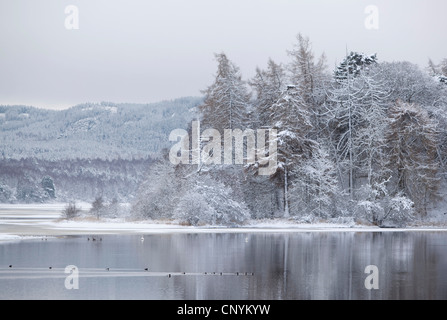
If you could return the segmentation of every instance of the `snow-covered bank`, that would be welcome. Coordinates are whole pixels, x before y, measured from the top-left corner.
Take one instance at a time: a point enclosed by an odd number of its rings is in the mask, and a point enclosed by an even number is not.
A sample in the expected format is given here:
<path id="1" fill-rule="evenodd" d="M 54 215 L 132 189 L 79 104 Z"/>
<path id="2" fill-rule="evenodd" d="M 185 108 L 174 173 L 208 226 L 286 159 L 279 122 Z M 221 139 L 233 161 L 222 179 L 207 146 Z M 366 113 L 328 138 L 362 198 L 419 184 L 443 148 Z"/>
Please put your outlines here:
<path id="1" fill-rule="evenodd" d="M 340 220 L 305 223 L 292 219 L 285 219 L 279 218 L 273 219 L 251 220 L 240 226 L 230 227 L 205 225 L 201 226 L 187 226 L 179 224 L 177 220 L 145 220 L 139 221 L 122 219 L 98 219 L 91 217 L 77 218 L 73 220 L 67 220 L 61 219 L 61 211 L 66 204 L 34 204 L 26 205 L 18 204 L 16 205 L 0 205 L 0 241 L 11 241 L 48 236 L 81 235 L 90 234 L 141 234 L 196 233 L 282 233 L 307 232 L 402 232 L 425 231 L 438 231 L 447 232 L 447 225 L 439 223 L 423 223 L 405 228 L 395 228 L 385 229 L 374 226 L 355 224 L 352 220 L 344 221 Z M 88 204 L 82 204 L 84 210 Z"/>
<path id="2" fill-rule="evenodd" d="M 117 220 L 99 221 L 88 221 L 84 220 L 70 221 L 65 220 L 52 222 L 48 225 L 53 232 L 63 234 L 72 234 L 76 233 L 85 234 L 123 234 L 127 233 L 136 234 L 182 233 L 270 233 L 317 232 L 391 232 L 438 231 L 447 232 L 447 228 L 432 226 L 402 228 L 381 228 L 374 226 L 356 225 L 336 223 L 314 223 L 310 224 L 296 223 L 289 220 L 281 219 L 266 221 L 252 221 L 242 226 L 236 227 L 212 226 L 185 226 L 174 223 L 176 222 L 152 221 L 128 221 L 115 219 Z"/>
<path id="3" fill-rule="evenodd" d="M 8 242 L 15 241 L 26 240 L 33 239 L 37 239 L 41 240 L 48 239 L 48 236 L 27 235 L 26 235 L 6 234 L 0 233 L 0 243 L 8 241 Z"/>
<path id="4" fill-rule="evenodd" d="M 426 226 L 422 227 L 398 228 L 384 228 L 356 225 L 355 227 L 328 223 L 308 224 L 268 223 L 252 224 L 239 227 L 191 226 L 185 226 L 167 223 L 145 222 L 133 222 L 117 221 L 113 222 L 89 221 L 52 221 L 54 222 L 41 223 L 32 226 L 20 225 L 9 226 L 8 234 L 0 234 L 0 240 L 16 240 L 27 239 L 31 237 L 75 235 L 99 234 L 162 234 L 185 233 L 287 233 L 310 232 L 447 232 L 447 228 L 439 227 L 430 227 Z"/>
<path id="5" fill-rule="evenodd" d="M 0 242 L 2 241 L 6 241 L 21 240 L 22 238 L 22 237 L 18 235 L 4 234 L 0 234 Z"/>

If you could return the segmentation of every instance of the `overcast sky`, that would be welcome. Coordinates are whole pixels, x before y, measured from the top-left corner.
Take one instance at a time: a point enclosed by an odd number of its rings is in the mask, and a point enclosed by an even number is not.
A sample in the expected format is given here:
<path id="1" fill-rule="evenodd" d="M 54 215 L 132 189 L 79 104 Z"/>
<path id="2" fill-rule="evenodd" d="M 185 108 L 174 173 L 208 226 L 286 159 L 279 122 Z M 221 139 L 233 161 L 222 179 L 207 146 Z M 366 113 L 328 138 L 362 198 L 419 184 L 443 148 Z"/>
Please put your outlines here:
<path id="1" fill-rule="evenodd" d="M 66 108 L 80 103 L 101 101 L 147 103 L 184 96 L 196 96 L 211 83 L 216 69 L 214 53 L 225 52 L 240 68 L 245 79 L 253 76 L 256 66 L 264 68 L 269 57 L 278 62 L 288 62 L 286 51 L 291 49 L 299 32 L 311 39 L 316 56 L 325 51 L 331 68 L 342 59 L 347 49 L 367 53 L 377 53 L 381 61 L 407 60 L 425 67 L 430 57 L 436 62 L 447 57 L 447 1 L 441 0 L 183 0 L 0 0 L 0 104 L 22 104 L 48 108 Z M 65 7 L 74 4 L 79 9 L 79 30 L 67 30 Z M 365 27 L 367 5 L 375 5 L 379 11 L 379 30 L 370 30 Z"/>

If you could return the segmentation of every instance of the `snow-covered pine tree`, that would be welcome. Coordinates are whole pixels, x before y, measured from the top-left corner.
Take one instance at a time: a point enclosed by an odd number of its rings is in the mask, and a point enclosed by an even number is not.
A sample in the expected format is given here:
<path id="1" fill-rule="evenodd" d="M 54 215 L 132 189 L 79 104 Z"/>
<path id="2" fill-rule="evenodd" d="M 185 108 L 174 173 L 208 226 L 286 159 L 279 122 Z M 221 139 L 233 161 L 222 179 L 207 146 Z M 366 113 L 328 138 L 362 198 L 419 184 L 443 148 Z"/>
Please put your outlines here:
<path id="1" fill-rule="evenodd" d="M 294 166 L 291 173 L 291 185 L 289 193 L 290 195 L 290 208 L 292 215 L 299 216 L 307 216 L 323 218 L 331 217 L 335 212 L 334 203 L 335 198 L 339 193 L 338 182 L 335 165 L 329 155 L 324 145 L 319 144 L 313 151 L 311 158 L 307 159 L 300 165 Z"/>
<path id="2" fill-rule="evenodd" d="M 42 178 L 41 185 L 42 187 L 47 196 L 52 199 L 56 198 L 55 188 L 53 179 L 49 176 L 45 176 Z"/>
<path id="3" fill-rule="evenodd" d="M 283 94 L 286 87 L 287 76 L 284 67 L 280 64 L 275 63 L 272 59 L 269 59 L 266 70 L 256 69 L 256 74 L 249 82 L 250 85 L 254 92 L 253 110 L 252 127 L 259 129 L 272 129 L 274 124 L 272 117 L 272 107 L 280 98 Z M 270 218 L 284 213 L 283 198 L 281 190 L 276 184 L 279 181 L 270 177 L 258 175 L 259 162 L 247 167 L 245 178 L 242 182 L 244 199 L 254 218 Z"/>
<path id="4" fill-rule="evenodd" d="M 440 71 L 440 65 L 436 65 L 430 60 L 427 72 L 422 71 L 418 65 L 407 62 L 381 62 L 379 66 L 381 70 L 380 77 L 387 82 L 390 93 L 388 100 L 392 105 L 399 100 L 406 103 L 419 105 L 428 112 L 430 117 L 436 120 L 439 139 L 439 143 L 437 151 L 441 166 L 445 167 L 447 163 L 447 111 L 447 86 L 439 81 L 437 77 Z M 447 59 L 443 61 L 447 64 Z"/>
<path id="5" fill-rule="evenodd" d="M 132 215 L 136 218 L 150 219 L 171 218 L 179 197 L 178 191 L 181 181 L 176 174 L 176 167 L 171 163 L 167 157 L 167 152 L 166 150 L 164 156 L 149 168 L 145 179 L 140 186 L 135 200 L 132 206 Z"/>
<path id="6" fill-rule="evenodd" d="M 90 212 L 93 215 L 97 217 L 95 218 L 100 218 L 103 214 L 105 211 L 104 200 L 102 196 L 97 196 L 93 202 L 91 207 Z"/>
<path id="7" fill-rule="evenodd" d="M 334 74 L 337 81 L 342 81 L 347 80 L 349 76 L 357 77 L 363 70 L 368 70 L 370 66 L 374 66 L 377 62 L 377 54 L 367 55 L 363 53 L 356 52 L 352 52 L 345 57 L 345 58 L 336 69 Z"/>
<path id="8" fill-rule="evenodd" d="M 381 183 L 387 176 L 384 170 L 387 155 L 384 153 L 386 144 L 385 133 L 389 120 L 387 113 L 389 106 L 387 99 L 389 94 L 386 83 L 378 79 L 378 72 L 380 72 L 376 67 L 368 72 L 363 72 L 357 79 L 362 82 L 363 94 L 360 101 L 361 105 L 362 118 L 359 122 L 359 127 L 356 133 L 354 144 L 358 151 L 356 151 L 357 155 L 359 172 L 360 176 L 366 178 L 365 184 L 372 186 L 376 183 Z"/>
<path id="9" fill-rule="evenodd" d="M 362 116 L 361 104 L 362 88 L 352 75 L 346 73 L 346 79 L 336 81 L 333 87 L 329 91 L 329 102 L 327 105 L 329 109 L 329 117 L 328 122 L 330 134 L 330 138 L 335 150 L 335 159 L 338 169 L 338 173 L 342 189 L 347 189 L 352 200 L 354 199 L 354 175 L 356 167 L 357 156 L 355 152 L 354 139 L 358 125 Z M 345 186 L 345 175 L 347 175 L 347 188 Z"/>
<path id="10" fill-rule="evenodd" d="M 330 76 L 327 72 L 326 59 L 324 52 L 317 60 L 312 49 L 312 45 L 308 37 L 307 38 L 298 33 L 296 42 L 292 50 L 287 52 L 292 61 L 287 65 L 288 73 L 288 79 L 290 84 L 295 85 L 305 104 L 310 114 L 310 119 L 313 127 L 310 133 L 310 137 L 315 140 L 319 141 L 325 128 L 325 124 L 323 118 L 324 110 L 323 106 L 327 98 L 326 91 L 326 87 L 330 80 Z"/>
<path id="11" fill-rule="evenodd" d="M 320 88 L 325 76 L 326 62 L 326 58 L 324 52 L 316 62 L 315 57 L 313 52 L 311 43 L 308 37 L 298 34 L 297 37 L 297 42 L 292 50 L 288 51 L 288 54 L 292 59 L 288 67 L 290 75 L 288 82 L 296 86 L 299 93 L 302 97 L 305 103 L 309 105 L 313 105 L 317 99 L 318 95 L 324 95 L 323 91 L 318 89 Z"/>
<path id="12" fill-rule="evenodd" d="M 427 204 L 430 200 L 435 199 L 439 186 L 439 180 L 437 175 L 439 166 L 437 159 L 437 151 L 438 139 L 435 122 L 429 116 L 426 110 L 415 104 L 410 104 L 399 101 L 390 109 L 391 124 L 388 126 L 387 135 L 389 158 L 388 166 L 394 174 L 394 190 L 393 194 L 401 194 L 414 202 L 416 211 L 419 215 L 424 216 L 427 214 Z"/>
<path id="13" fill-rule="evenodd" d="M 303 160 L 310 158 L 315 147 L 316 142 L 308 138 L 309 133 L 312 128 L 309 112 L 304 101 L 295 86 L 289 85 L 283 92 L 281 96 L 276 103 L 271 106 L 270 110 L 271 126 L 277 130 L 277 171 L 275 175 L 282 183 L 284 187 L 284 217 L 289 217 L 289 196 L 288 192 L 289 184 L 289 172 L 295 166 L 301 164 Z"/>
<path id="14" fill-rule="evenodd" d="M 330 138 L 334 146 L 340 181 L 343 189 L 347 189 L 352 200 L 354 200 L 356 174 L 367 176 L 367 183 L 372 183 L 374 165 L 383 147 L 383 130 L 386 125 L 387 92 L 385 83 L 378 80 L 377 69 L 374 65 L 377 57 L 369 58 L 359 54 L 350 54 L 335 72 L 335 82 L 329 92 L 329 117 L 328 121 L 330 133 Z M 343 187 L 347 178 L 347 188 Z"/>
<path id="15" fill-rule="evenodd" d="M 218 63 L 218 69 L 213 84 L 203 91 L 205 98 L 203 104 L 199 105 L 199 110 L 202 115 L 202 122 L 201 124 L 204 129 L 211 128 L 218 130 L 222 135 L 225 129 L 234 129 L 238 128 L 243 129 L 246 127 L 248 114 L 250 107 L 250 96 L 247 90 L 245 82 L 242 79 L 238 68 L 234 63 L 230 61 L 224 53 L 216 54 L 216 59 Z"/>
<path id="16" fill-rule="evenodd" d="M 268 127 L 271 124 L 269 110 L 273 104 L 277 102 L 285 88 L 286 76 L 285 71 L 282 65 L 276 63 L 271 59 L 269 59 L 267 68 L 266 70 L 256 69 L 256 74 L 249 82 L 249 84 L 255 92 L 254 111 L 255 116 L 254 119 L 253 127 L 258 128 Z"/>

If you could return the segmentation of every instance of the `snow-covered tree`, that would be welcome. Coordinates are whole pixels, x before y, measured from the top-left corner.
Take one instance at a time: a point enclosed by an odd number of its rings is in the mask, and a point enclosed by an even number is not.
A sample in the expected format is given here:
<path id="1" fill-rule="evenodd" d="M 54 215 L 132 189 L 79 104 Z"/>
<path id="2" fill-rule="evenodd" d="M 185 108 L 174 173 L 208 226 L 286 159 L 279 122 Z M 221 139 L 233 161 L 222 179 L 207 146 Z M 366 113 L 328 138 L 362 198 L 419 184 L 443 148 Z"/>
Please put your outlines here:
<path id="1" fill-rule="evenodd" d="M 348 190 L 351 200 L 354 200 L 355 186 L 357 176 L 366 176 L 366 183 L 371 184 L 375 174 L 374 170 L 383 166 L 380 161 L 383 157 L 384 137 L 384 130 L 387 124 L 386 110 L 388 106 L 386 84 L 378 80 L 378 69 L 371 66 L 366 69 L 357 69 L 353 74 L 346 72 L 345 77 L 337 78 L 334 85 L 329 91 L 328 116 L 329 135 L 335 151 L 335 159 L 338 169 L 339 178 L 344 190 Z M 348 182 L 345 188 L 345 178 Z"/>
<path id="2" fill-rule="evenodd" d="M 383 82 L 387 82 L 390 93 L 388 99 L 391 103 L 395 103 L 398 100 L 408 103 L 414 103 L 425 106 L 429 106 L 435 103 L 438 98 L 437 92 L 438 90 L 437 85 L 430 76 L 421 70 L 418 65 L 407 62 L 381 62 L 378 67 L 380 70 L 379 76 Z"/>
<path id="3" fill-rule="evenodd" d="M 16 199 L 14 195 L 14 189 L 9 186 L 5 183 L 3 183 L 0 179 L 0 203 L 6 203 L 15 201 Z"/>
<path id="4" fill-rule="evenodd" d="M 55 191 L 55 187 L 53 179 L 49 176 L 46 176 L 42 178 L 41 185 L 48 198 L 54 199 L 56 196 Z"/>
<path id="5" fill-rule="evenodd" d="M 345 58 L 335 70 L 335 79 L 338 81 L 342 81 L 346 80 L 350 77 L 354 77 L 358 76 L 362 72 L 377 64 L 377 54 L 367 55 L 363 53 L 356 52 L 352 52 L 345 57 Z"/>
<path id="6" fill-rule="evenodd" d="M 380 220 L 380 226 L 388 220 L 400 223 L 401 222 L 405 222 L 414 218 L 414 202 L 407 197 L 399 193 L 389 199 L 384 215 Z"/>
<path id="7" fill-rule="evenodd" d="M 441 83 L 447 85 L 447 59 L 443 59 L 440 64 L 437 65 L 433 63 L 433 62 L 430 58 L 429 61 L 429 70 L 430 74 L 434 77 Z"/>
<path id="8" fill-rule="evenodd" d="M 439 179 L 437 175 L 439 166 L 437 158 L 437 153 L 438 137 L 435 123 L 429 116 L 426 110 L 415 104 L 410 104 L 399 101 L 390 109 L 391 122 L 387 131 L 387 138 L 389 154 L 389 168 L 394 172 L 394 194 L 401 194 L 414 202 L 417 213 L 421 215 L 427 215 L 427 203 L 432 199 L 436 198 L 436 194 L 439 186 Z"/>
<path id="9" fill-rule="evenodd" d="M 354 140 L 354 144 L 357 149 L 356 154 L 357 160 L 358 174 L 362 177 L 366 177 L 366 184 L 371 186 L 375 183 L 379 183 L 388 177 L 384 169 L 387 157 L 385 150 L 386 143 L 385 132 L 389 122 L 387 111 L 389 105 L 387 101 L 389 93 L 387 89 L 387 84 L 377 79 L 378 77 L 378 69 L 373 69 L 367 74 L 363 74 L 358 79 L 361 83 L 363 90 L 362 96 L 360 101 L 361 116 Z"/>
<path id="10" fill-rule="evenodd" d="M 90 213 L 98 218 L 99 218 L 104 214 L 105 210 L 104 201 L 102 196 L 97 196 L 93 202 L 90 210 Z"/>
<path id="11" fill-rule="evenodd" d="M 324 145 L 318 145 L 314 150 L 311 157 L 292 169 L 291 176 L 293 177 L 289 193 L 290 205 L 291 214 L 300 216 L 307 215 L 312 215 L 316 217 L 325 218 L 332 216 L 335 212 L 334 203 L 335 197 L 339 195 L 338 184 L 338 180 L 336 176 L 336 168 L 328 153 Z"/>
<path id="12" fill-rule="evenodd" d="M 175 166 L 170 163 L 166 156 L 149 168 L 146 178 L 140 186 L 136 199 L 132 207 L 133 216 L 139 218 L 150 218 L 154 219 L 167 218 L 171 218 L 174 210 L 178 201 L 178 191 L 181 181 L 174 170 L 176 170 Z"/>
<path id="13" fill-rule="evenodd" d="M 254 170 L 247 170 L 245 177 L 240 181 L 243 200 L 246 204 L 250 212 L 252 218 L 257 219 L 278 217 L 279 216 L 283 216 L 284 212 L 284 199 L 282 186 L 278 187 L 277 183 L 280 183 L 279 179 L 273 179 L 268 176 L 256 175 Z"/>
<path id="14" fill-rule="evenodd" d="M 300 165 L 302 161 L 311 157 L 312 151 L 315 146 L 315 141 L 308 138 L 309 133 L 312 128 L 309 112 L 304 101 L 295 86 L 288 86 L 276 103 L 270 107 L 270 111 L 272 127 L 277 130 L 277 170 L 276 175 L 280 176 L 279 180 L 283 182 L 284 190 L 284 216 L 288 217 L 290 213 L 289 210 L 289 196 L 288 192 L 289 182 L 289 171 L 295 166 Z"/>
<path id="15" fill-rule="evenodd" d="M 337 165 L 340 182 L 344 188 L 344 176 L 346 171 L 348 176 L 348 190 L 352 201 L 354 197 L 354 172 L 356 168 L 357 157 L 355 143 L 356 131 L 363 115 L 361 107 L 362 105 L 361 101 L 363 88 L 355 78 L 347 74 L 347 79 L 334 86 L 329 92 L 329 114 L 328 125 L 330 132 L 330 138 L 333 144 L 335 151 L 335 158 Z"/>
<path id="16" fill-rule="evenodd" d="M 326 59 L 324 52 L 317 60 L 312 49 L 312 45 L 308 37 L 298 34 L 295 45 L 292 50 L 288 51 L 288 55 L 292 59 L 288 65 L 288 76 L 289 84 L 295 86 L 299 94 L 302 98 L 310 114 L 309 115 L 313 127 L 309 133 L 309 137 L 317 141 L 323 136 L 322 131 L 325 131 L 324 114 L 325 112 L 323 106 L 327 100 L 326 87 L 330 80 L 330 76 L 327 72 Z"/>
<path id="17" fill-rule="evenodd" d="M 180 222 L 192 225 L 219 225 L 236 226 L 240 225 L 250 218 L 249 212 L 245 204 L 234 200 L 234 196 L 231 189 L 213 178 L 208 174 L 195 173 L 193 179 L 190 183 L 190 188 L 180 197 L 174 212 L 174 218 L 178 219 Z"/>
<path id="18" fill-rule="evenodd" d="M 203 104 L 199 106 L 199 110 L 202 116 L 202 128 L 212 128 L 222 133 L 227 129 L 246 128 L 248 112 L 250 108 L 250 96 L 247 90 L 245 82 L 242 79 L 238 68 L 234 63 L 230 61 L 224 53 L 216 54 L 216 59 L 218 63 L 218 69 L 213 84 L 203 91 L 205 98 Z"/>
<path id="19" fill-rule="evenodd" d="M 380 76 L 387 81 L 390 91 L 389 102 L 393 104 L 400 100 L 405 103 L 416 104 L 427 111 L 432 119 L 436 119 L 439 138 L 439 143 L 437 149 L 438 157 L 442 166 L 445 166 L 447 162 L 447 154 L 446 150 L 447 140 L 447 112 L 447 87 L 435 77 L 442 72 L 439 65 L 435 65 L 430 60 L 429 64 L 428 73 L 422 71 L 417 65 L 407 62 L 380 63 Z"/>
<path id="20" fill-rule="evenodd" d="M 76 203 L 72 201 L 68 203 L 62 212 L 62 216 L 66 219 L 70 220 L 75 218 L 78 217 L 81 211 L 81 209 L 80 207 L 76 205 Z"/>
<path id="21" fill-rule="evenodd" d="M 321 90 L 321 85 L 325 77 L 326 61 L 325 53 L 321 55 L 317 62 L 313 52 L 311 43 L 308 37 L 298 34 L 297 37 L 297 41 L 292 50 L 288 51 L 291 61 L 288 67 L 290 74 L 289 83 L 295 85 L 299 93 L 307 105 L 314 105 L 319 96 L 323 95 L 325 93 Z"/>
<path id="22" fill-rule="evenodd" d="M 269 59 L 267 69 L 263 70 L 257 68 L 255 76 L 248 82 L 255 92 L 254 113 L 256 117 L 251 118 L 256 122 L 254 127 L 259 128 L 271 125 L 269 109 L 277 102 L 286 86 L 286 76 L 285 71 L 282 65 L 276 63 L 271 59 Z"/>
<path id="23" fill-rule="evenodd" d="M 391 195 L 389 192 L 387 185 L 390 179 L 371 185 L 364 185 L 359 191 L 362 200 L 357 202 L 357 206 L 354 210 L 356 218 L 365 219 L 374 224 L 381 227 L 390 223 L 393 225 L 399 225 L 413 219 L 414 207 L 414 202 L 411 200 L 401 192 Z"/>

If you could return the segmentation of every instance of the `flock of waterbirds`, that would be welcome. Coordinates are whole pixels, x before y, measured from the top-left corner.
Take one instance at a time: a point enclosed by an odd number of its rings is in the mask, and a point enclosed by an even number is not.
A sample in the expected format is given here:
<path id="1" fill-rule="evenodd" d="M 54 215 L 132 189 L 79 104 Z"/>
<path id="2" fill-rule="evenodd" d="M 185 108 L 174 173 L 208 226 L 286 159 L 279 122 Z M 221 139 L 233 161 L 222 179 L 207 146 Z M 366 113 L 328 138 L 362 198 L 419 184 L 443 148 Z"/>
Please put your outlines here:
<path id="1" fill-rule="evenodd" d="M 254 276 L 253 272 L 182 272 L 174 272 L 152 271 L 147 267 L 140 269 L 133 269 L 115 268 L 107 267 L 102 269 L 100 268 L 79 268 L 80 272 L 85 276 L 104 275 L 109 274 L 113 276 L 166 276 L 170 278 L 174 276 L 221 276 Z M 42 272 L 46 269 L 47 270 L 51 270 L 64 272 L 65 268 L 63 267 L 56 267 L 50 266 L 46 268 L 29 268 L 17 266 L 10 264 L 7 269 L 23 272 L 32 273 Z M 0 268 L 0 272 L 5 270 L 5 268 Z"/>
<path id="2" fill-rule="evenodd" d="M 104 269 L 96 268 L 82 268 L 84 275 L 85 272 L 94 273 L 100 273 L 105 271 L 108 273 L 115 272 L 115 275 L 121 276 L 130 275 L 139 275 L 166 276 L 170 278 L 174 276 L 185 275 L 192 275 L 196 276 L 201 275 L 229 276 L 254 276 L 254 272 L 153 272 L 147 267 L 140 269 L 129 269 L 117 268 L 105 267 Z M 11 269 L 30 272 L 37 271 L 42 271 L 44 268 L 31 268 L 17 267 L 9 264 L 7 269 Z M 87 237 L 87 241 L 102 241 L 102 237 Z M 53 266 L 49 266 L 47 270 L 65 270 L 65 268 L 53 268 Z M 141 236 L 140 241 L 143 242 L 144 240 L 144 236 Z M 48 240 L 45 236 L 42 240 Z M 0 266 L 0 272 L 2 269 Z"/>

